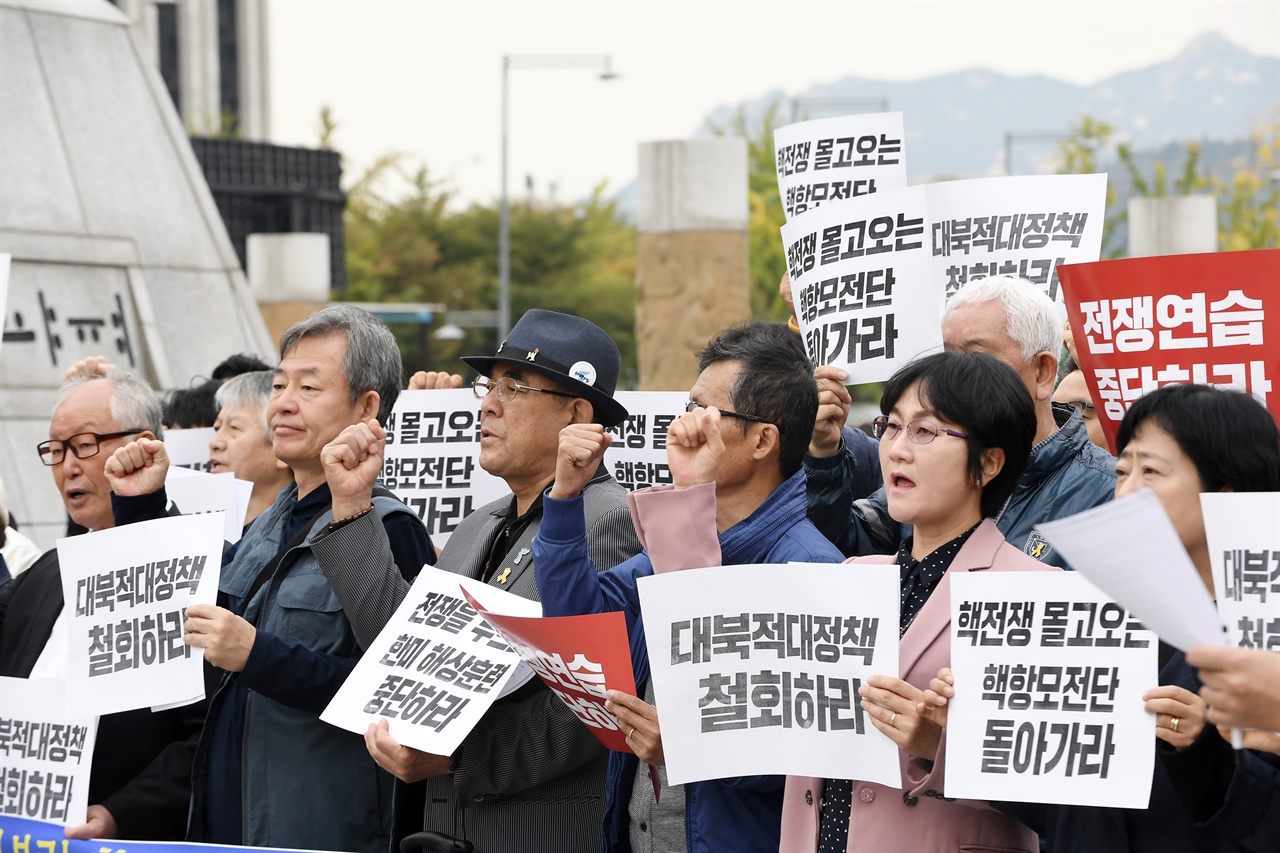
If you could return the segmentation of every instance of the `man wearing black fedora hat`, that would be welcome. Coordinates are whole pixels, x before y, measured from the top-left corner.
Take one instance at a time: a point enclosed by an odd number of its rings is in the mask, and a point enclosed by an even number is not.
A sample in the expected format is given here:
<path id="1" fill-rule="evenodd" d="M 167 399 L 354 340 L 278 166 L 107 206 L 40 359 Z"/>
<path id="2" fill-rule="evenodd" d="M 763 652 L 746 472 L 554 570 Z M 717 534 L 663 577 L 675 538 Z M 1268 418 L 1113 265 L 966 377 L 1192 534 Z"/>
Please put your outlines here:
<path id="1" fill-rule="evenodd" d="M 466 849 L 448 846 L 454 839 L 472 843 L 476 851 L 591 850 L 599 848 L 607 752 L 584 725 L 536 678 L 496 703 L 453 756 L 432 755 L 400 745 L 387 732 L 386 723 L 370 728 L 365 741 L 374 760 L 397 777 L 394 842 L 423 829 L 428 833 L 412 840 L 407 850 Z M 512 494 L 478 509 L 460 523 L 441 554 L 437 566 L 537 600 L 532 542 L 542 520 L 542 494 L 554 482 L 560 430 L 571 424 L 617 425 L 627 418 L 626 409 L 613 398 L 620 370 L 620 352 L 605 332 L 585 319 L 544 310 L 530 310 L 521 318 L 493 356 L 462 359 L 481 374 L 473 383 L 481 411 L 481 468 L 507 482 Z M 380 616 L 354 629 L 366 648 L 401 601 L 409 586 L 392 565 L 382 529 L 360 518 L 315 543 L 355 570 L 330 579 L 342 600 L 362 601 L 361 612 Z M 623 490 L 601 463 L 583 492 L 591 557 L 603 571 L 640 552 Z M 382 462 L 383 432 L 368 424 L 343 432 L 326 451 L 325 458 L 371 490 Z"/>

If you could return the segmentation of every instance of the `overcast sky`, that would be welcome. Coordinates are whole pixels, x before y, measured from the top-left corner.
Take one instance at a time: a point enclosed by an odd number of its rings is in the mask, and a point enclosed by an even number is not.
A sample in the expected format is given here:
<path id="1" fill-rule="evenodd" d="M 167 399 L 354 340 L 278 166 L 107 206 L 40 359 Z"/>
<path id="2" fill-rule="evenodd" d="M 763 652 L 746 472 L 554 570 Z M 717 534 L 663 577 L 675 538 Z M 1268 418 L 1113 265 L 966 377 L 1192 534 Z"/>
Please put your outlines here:
<path id="1" fill-rule="evenodd" d="M 562 199 L 579 198 L 604 179 L 612 193 L 634 178 L 637 146 L 640 142 L 689 137 L 712 109 L 781 90 L 789 94 L 848 76 L 909 80 L 978 66 L 1013 75 L 1043 74 L 1082 85 L 1171 58 L 1192 38 L 1211 29 L 1258 54 L 1280 57 L 1280 1 L 1197 2 L 1169 0 L 1008 0 L 1004 2 L 689 2 L 528 2 L 381 0 L 271 0 L 272 137 L 278 144 L 316 145 L 321 105 L 331 106 L 339 124 L 335 145 L 347 156 L 348 179 L 384 152 L 404 152 L 447 183 L 462 202 L 496 200 L 500 181 L 500 80 L 503 55 L 608 54 L 620 78 L 604 83 L 589 69 L 515 68 L 510 77 L 510 141 L 511 193 L 522 194 L 525 174 L 533 174 L 539 194 L 554 182 Z"/>

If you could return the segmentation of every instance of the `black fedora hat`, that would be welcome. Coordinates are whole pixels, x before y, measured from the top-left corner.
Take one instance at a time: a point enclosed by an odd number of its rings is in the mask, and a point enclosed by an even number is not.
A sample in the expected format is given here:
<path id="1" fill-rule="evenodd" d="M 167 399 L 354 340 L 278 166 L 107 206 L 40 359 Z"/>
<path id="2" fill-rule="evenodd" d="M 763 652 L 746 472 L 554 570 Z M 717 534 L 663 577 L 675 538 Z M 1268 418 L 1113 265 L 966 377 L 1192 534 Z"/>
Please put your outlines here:
<path id="1" fill-rule="evenodd" d="M 523 315 L 500 345 L 494 357 L 471 356 L 460 359 L 486 377 L 491 376 L 494 365 L 499 362 L 519 365 L 553 380 L 563 389 L 590 402 L 593 406 L 596 422 L 606 427 L 616 426 L 628 417 L 626 409 L 613 398 L 620 371 L 620 354 L 615 342 L 601 329 L 586 319 L 541 309 L 531 309 Z"/>

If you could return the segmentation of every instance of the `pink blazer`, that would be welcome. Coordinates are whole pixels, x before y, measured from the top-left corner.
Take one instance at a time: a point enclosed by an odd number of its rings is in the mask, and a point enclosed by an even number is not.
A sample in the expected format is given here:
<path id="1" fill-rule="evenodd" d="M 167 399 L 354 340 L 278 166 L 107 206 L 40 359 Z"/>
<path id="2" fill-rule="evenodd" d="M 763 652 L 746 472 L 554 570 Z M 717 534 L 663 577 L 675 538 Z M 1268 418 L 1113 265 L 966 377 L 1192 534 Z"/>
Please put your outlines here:
<path id="1" fill-rule="evenodd" d="M 978 801 L 942 799 L 945 774 L 945 731 L 931 773 L 923 761 L 900 753 L 906 791 L 878 784 L 855 781 L 847 849 L 851 853 L 920 853 L 958 851 L 977 853 L 988 851 L 1037 853 L 1037 835 L 1022 824 Z M 924 690 L 939 669 L 950 664 L 950 579 L 953 573 L 975 571 L 1042 571 L 1055 569 L 1033 559 L 1007 544 L 992 519 L 983 522 L 962 548 L 900 642 L 900 678 Z M 781 852 L 817 850 L 823 779 L 807 777 L 787 777 L 782 819 Z M 869 556 L 848 561 L 852 563 L 895 563 L 895 556 Z"/>

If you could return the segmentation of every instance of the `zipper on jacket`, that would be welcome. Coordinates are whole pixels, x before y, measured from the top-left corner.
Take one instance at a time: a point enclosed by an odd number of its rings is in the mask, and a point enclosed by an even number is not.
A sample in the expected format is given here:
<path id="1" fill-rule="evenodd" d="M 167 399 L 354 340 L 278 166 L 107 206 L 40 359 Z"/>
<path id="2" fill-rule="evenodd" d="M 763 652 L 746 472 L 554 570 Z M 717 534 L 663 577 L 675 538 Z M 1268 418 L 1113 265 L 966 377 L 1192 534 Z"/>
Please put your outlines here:
<path id="1" fill-rule="evenodd" d="M 249 845 L 249 834 L 248 829 L 249 817 L 247 805 L 247 758 L 249 734 L 250 712 L 252 700 L 253 690 L 246 689 L 245 713 L 242 734 L 241 775 L 242 845 Z M 279 571 L 280 565 L 266 583 L 263 590 L 263 601 L 255 618 L 254 624 L 255 630 L 261 630 L 263 620 L 272 592 L 276 575 Z M 284 559 L 279 562 L 283 565 Z"/>

